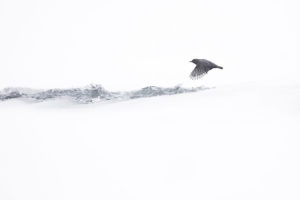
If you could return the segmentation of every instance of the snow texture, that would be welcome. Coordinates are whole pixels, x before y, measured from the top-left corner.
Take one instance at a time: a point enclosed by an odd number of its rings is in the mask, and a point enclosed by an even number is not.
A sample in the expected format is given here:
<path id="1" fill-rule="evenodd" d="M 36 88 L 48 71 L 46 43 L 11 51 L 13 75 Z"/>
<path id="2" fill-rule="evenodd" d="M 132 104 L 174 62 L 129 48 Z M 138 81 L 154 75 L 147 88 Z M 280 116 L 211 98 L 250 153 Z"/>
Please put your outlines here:
<path id="1" fill-rule="evenodd" d="M 100 85 L 91 85 L 84 88 L 61 89 L 39 90 L 28 89 L 22 88 L 6 88 L 0 91 L 0 99 L 1 101 L 20 98 L 23 99 L 29 99 L 37 101 L 42 101 L 51 99 L 64 98 L 69 98 L 79 103 L 89 103 L 101 101 L 114 100 L 124 100 L 141 98 L 148 97 L 167 95 L 172 95 L 184 93 L 196 92 L 201 90 L 210 89 L 205 87 L 184 88 L 180 86 L 170 87 L 168 88 L 152 86 L 145 87 L 139 90 L 130 91 L 122 92 L 112 92 L 105 89 Z"/>
<path id="2" fill-rule="evenodd" d="M 0 159 L 0 199 L 7 200 L 80 200 L 84 199 L 93 200 L 103 199 L 108 200 L 131 199 L 162 200 L 197 200 L 201 199 L 214 200 L 267 200 L 298 200 L 300 196 L 300 158 L 300 128 L 299 124 L 300 114 L 300 85 L 286 86 L 241 85 L 221 86 L 202 92 L 187 93 L 183 95 L 163 96 L 155 98 L 143 98 L 115 103 L 74 104 L 59 98 L 54 101 L 44 101 L 40 103 L 26 103 L 13 100 L 0 102 Z M 135 93 L 134 98 L 148 94 L 145 89 Z M 84 92 L 76 90 L 75 94 Z M 21 96 L 16 92 L 13 96 Z"/>

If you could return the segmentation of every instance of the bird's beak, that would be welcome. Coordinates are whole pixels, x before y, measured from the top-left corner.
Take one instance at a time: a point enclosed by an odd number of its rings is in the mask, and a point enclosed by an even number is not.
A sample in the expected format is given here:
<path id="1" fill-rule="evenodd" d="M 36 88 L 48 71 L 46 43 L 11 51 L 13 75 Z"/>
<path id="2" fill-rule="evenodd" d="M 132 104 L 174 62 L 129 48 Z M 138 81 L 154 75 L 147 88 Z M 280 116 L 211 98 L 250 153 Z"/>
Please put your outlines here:
<path id="1" fill-rule="evenodd" d="M 191 62 L 193 61 L 188 61 Z"/>

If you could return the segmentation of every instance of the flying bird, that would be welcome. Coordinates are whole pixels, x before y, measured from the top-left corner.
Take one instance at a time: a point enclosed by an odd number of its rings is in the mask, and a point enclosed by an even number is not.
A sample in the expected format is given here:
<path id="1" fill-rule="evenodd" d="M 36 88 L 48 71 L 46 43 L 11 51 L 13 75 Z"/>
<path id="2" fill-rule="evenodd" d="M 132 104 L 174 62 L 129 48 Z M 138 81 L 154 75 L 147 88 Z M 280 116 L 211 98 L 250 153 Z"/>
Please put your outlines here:
<path id="1" fill-rule="evenodd" d="M 189 62 L 191 62 L 197 65 L 196 66 L 192 72 L 191 71 L 190 78 L 193 79 L 198 79 L 202 77 L 209 71 L 214 68 L 224 69 L 223 68 L 223 67 L 217 65 L 212 62 L 205 59 L 193 59 L 193 60 Z"/>

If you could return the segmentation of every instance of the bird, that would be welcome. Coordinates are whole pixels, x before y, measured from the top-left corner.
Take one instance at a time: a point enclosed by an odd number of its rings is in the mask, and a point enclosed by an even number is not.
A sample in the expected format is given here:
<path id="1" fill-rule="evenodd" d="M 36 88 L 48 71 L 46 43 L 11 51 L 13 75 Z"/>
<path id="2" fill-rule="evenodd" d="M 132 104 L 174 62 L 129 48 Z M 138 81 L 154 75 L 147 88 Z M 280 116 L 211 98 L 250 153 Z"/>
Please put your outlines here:
<path id="1" fill-rule="evenodd" d="M 198 79 L 202 77 L 208 73 L 211 69 L 216 68 L 223 69 L 223 67 L 219 66 L 208 60 L 204 59 L 194 59 L 189 62 L 196 64 L 196 66 L 192 72 L 191 71 L 190 78 L 194 80 L 194 79 Z"/>

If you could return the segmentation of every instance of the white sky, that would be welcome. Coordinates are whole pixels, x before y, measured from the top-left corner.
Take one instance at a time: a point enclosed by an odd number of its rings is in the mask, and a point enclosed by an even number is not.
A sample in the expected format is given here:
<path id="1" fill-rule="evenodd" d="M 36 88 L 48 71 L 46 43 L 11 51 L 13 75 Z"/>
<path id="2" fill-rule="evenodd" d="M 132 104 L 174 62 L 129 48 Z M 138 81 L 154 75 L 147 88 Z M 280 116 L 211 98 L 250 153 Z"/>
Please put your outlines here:
<path id="1" fill-rule="evenodd" d="M 188 81 L 188 77 L 194 66 L 189 61 L 194 58 L 206 58 L 224 67 L 224 71 L 218 70 L 212 71 L 204 78 L 194 83 L 199 85 L 206 84 L 210 85 L 235 84 L 242 82 L 262 82 L 266 83 L 293 82 L 299 82 L 300 28 L 299 1 L 285 0 L 262 0 L 246 1 L 230 0 L 226 1 L 218 0 L 184 0 L 180 1 L 172 0 L 153 0 L 149 1 L 133 0 L 87 0 L 83 1 L 65 0 L 53 0 L 49 1 L 33 0 L 0 0 L 0 87 L 16 86 L 41 88 L 82 86 L 92 83 L 99 83 L 108 88 L 117 89 L 137 88 L 149 85 L 172 85 Z"/>

